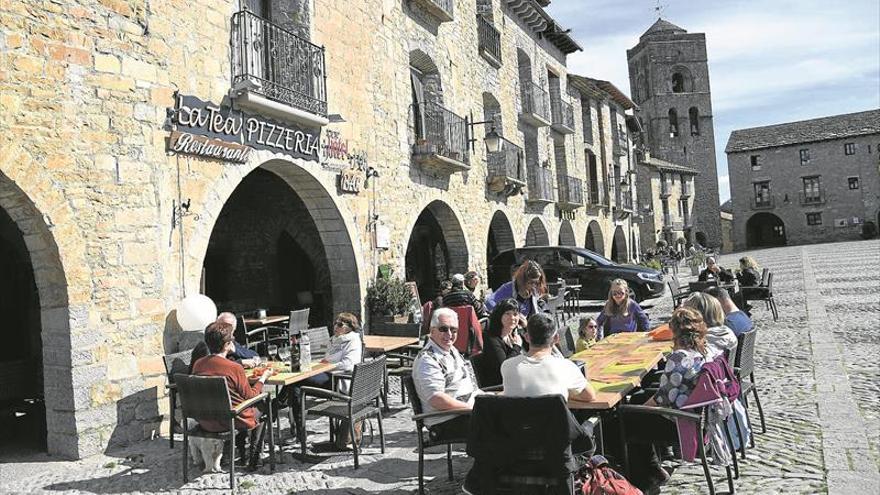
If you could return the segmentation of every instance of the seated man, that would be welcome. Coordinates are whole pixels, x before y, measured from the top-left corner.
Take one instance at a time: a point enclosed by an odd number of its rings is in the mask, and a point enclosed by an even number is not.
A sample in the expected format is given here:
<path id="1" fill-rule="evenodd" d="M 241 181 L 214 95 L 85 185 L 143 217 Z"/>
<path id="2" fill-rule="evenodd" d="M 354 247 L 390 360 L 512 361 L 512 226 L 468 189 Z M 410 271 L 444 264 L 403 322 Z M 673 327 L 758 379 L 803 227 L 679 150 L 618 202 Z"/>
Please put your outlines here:
<path id="1" fill-rule="evenodd" d="M 548 314 L 540 313 L 529 317 L 526 332 L 526 337 L 530 344 L 528 353 L 508 359 L 501 364 L 501 372 L 503 381 L 504 395 L 519 397 L 532 397 L 553 394 L 560 394 L 568 400 L 574 399 L 586 402 L 595 401 L 596 395 L 594 390 L 583 373 L 574 362 L 554 355 L 553 349 L 559 338 L 554 320 Z M 591 424 L 583 423 L 579 431 L 572 432 L 572 452 L 576 454 L 592 455 L 594 448 Z"/>
<path id="2" fill-rule="evenodd" d="M 458 319 L 456 313 L 448 308 L 440 308 L 433 312 L 431 320 L 429 339 L 414 361 L 412 374 L 415 387 L 425 413 L 457 409 L 471 409 L 476 395 L 480 393 L 470 366 L 454 346 L 458 330 Z M 425 422 L 432 434 L 438 437 L 467 437 L 470 416 L 463 415 L 446 418 L 427 418 Z"/>
<path id="3" fill-rule="evenodd" d="M 246 368 L 252 368 L 260 363 L 257 352 L 239 344 L 233 340 L 234 348 L 226 357 L 240 364 Z M 192 369 L 197 360 L 210 354 L 209 350 L 204 340 L 197 344 L 191 353 L 190 364 L 190 374 L 193 374 Z M 215 321 L 227 324 L 232 326 L 234 332 L 237 324 L 237 320 L 234 314 L 229 312 L 221 312 Z"/>
<path id="4" fill-rule="evenodd" d="M 193 365 L 192 373 L 196 375 L 225 377 L 232 405 L 232 407 L 261 393 L 263 385 L 273 372 L 268 368 L 261 376 L 258 382 L 252 387 L 242 366 L 226 357 L 234 349 L 233 327 L 227 323 L 214 321 L 205 331 L 205 341 L 210 354 L 200 359 Z M 258 467 L 264 434 L 263 423 L 259 422 L 260 412 L 252 406 L 235 419 L 235 430 L 246 430 L 250 432 L 250 443 L 251 449 L 249 457 L 244 454 L 245 435 L 236 435 L 237 448 L 241 447 L 242 457 L 248 460 L 248 469 L 253 470 Z M 221 432 L 229 430 L 226 421 L 209 420 L 199 420 L 202 430 L 213 432 Z"/>
<path id="5" fill-rule="evenodd" d="M 706 291 L 717 299 L 718 299 L 725 314 L 724 325 L 731 329 L 736 336 L 749 331 L 753 328 L 753 323 L 747 314 L 738 308 L 725 288 L 713 287 Z"/>
<path id="6" fill-rule="evenodd" d="M 706 258 L 706 268 L 699 273 L 698 281 L 703 282 L 711 280 L 715 280 L 716 282 L 727 283 L 733 282 L 735 277 L 730 271 L 721 267 L 716 262 L 715 258 L 710 256 Z"/>
<path id="7" fill-rule="evenodd" d="M 464 286 L 465 280 L 464 276 L 460 274 L 454 274 L 451 281 L 452 285 L 451 290 L 442 296 L 442 302 L 444 307 L 451 307 L 471 305 L 474 309 L 478 318 L 480 319 L 489 317 L 489 313 L 484 304 L 475 296 L 473 292 Z"/>

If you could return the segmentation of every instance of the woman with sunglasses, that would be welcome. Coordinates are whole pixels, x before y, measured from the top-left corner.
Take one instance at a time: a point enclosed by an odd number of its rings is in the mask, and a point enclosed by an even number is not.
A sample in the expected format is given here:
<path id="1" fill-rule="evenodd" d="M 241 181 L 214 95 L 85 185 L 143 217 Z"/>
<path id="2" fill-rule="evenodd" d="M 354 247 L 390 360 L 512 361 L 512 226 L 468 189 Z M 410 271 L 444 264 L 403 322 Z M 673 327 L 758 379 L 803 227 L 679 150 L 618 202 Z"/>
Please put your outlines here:
<path id="1" fill-rule="evenodd" d="M 597 340 L 619 332 L 649 331 L 649 324 L 647 315 L 636 301 L 629 298 L 629 288 L 627 282 L 621 279 L 616 279 L 611 282 L 608 299 L 603 309 L 596 318 L 597 327 L 599 331 Z"/>
<path id="2" fill-rule="evenodd" d="M 478 374 L 481 387 L 493 386 L 502 384 L 501 365 L 507 359 L 521 354 L 523 341 L 519 333 L 526 325 L 526 319 L 520 314 L 519 303 L 514 299 L 504 299 L 496 305 L 490 317 L 483 344 L 483 356 L 480 360 Z"/>
<path id="3" fill-rule="evenodd" d="M 579 336 L 575 344 L 575 353 L 581 352 L 592 346 L 596 342 L 598 326 L 595 318 L 591 317 L 580 319 L 578 334 Z"/>
<path id="4" fill-rule="evenodd" d="M 506 299 L 515 299 L 519 306 L 521 317 L 526 318 L 543 310 L 543 298 L 547 293 L 546 278 L 540 265 L 536 261 L 528 260 L 519 266 L 513 274 L 512 280 L 503 284 L 485 300 L 485 306 L 491 312 L 497 304 Z"/>

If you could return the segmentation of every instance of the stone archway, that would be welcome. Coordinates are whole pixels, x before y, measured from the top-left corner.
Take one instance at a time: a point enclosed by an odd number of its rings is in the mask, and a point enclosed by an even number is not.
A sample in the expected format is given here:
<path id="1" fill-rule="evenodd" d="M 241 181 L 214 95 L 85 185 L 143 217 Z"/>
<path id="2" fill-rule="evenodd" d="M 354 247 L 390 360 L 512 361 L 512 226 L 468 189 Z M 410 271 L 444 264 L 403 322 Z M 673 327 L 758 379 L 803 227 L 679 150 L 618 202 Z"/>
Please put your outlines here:
<path id="1" fill-rule="evenodd" d="M 576 239 L 572 225 L 569 221 L 566 220 L 561 223 L 558 238 L 558 246 L 576 246 L 577 244 Z"/>
<path id="2" fill-rule="evenodd" d="M 627 263 L 629 260 L 626 237 L 622 227 L 617 226 L 614 232 L 612 243 L 611 258 L 617 263 Z"/>
<path id="3" fill-rule="evenodd" d="M 512 228 L 507 217 L 502 211 L 498 210 L 493 215 L 488 229 L 487 246 L 487 255 L 486 262 L 487 266 L 491 263 L 492 259 L 499 253 L 506 250 L 515 248 L 515 240 Z"/>
<path id="4" fill-rule="evenodd" d="M 776 215 L 768 212 L 759 212 L 750 217 L 746 223 L 746 243 L 748 248 L 780 246 L 786 245 L 787 242 L 784 221 Z"/>
<path id="5" fill-rule="evenodd" d="M 447 280 L 455 273 L 464 273 L 468 270 L 469 256 L 465 235 L 458 217 L 448 204 L 440 200 L 434 200 L 422 209 L 410 232 L 405 255 L 405 280 L 416 282 L 422 302 L 429 300 L 437 294 L 440 282 Z"/>
<path id="6" fill-rule="evenodd" d="M 526 233 L 525 246 L 549 246 L 550 244 L 548 230 L 540 218 L 536 217 L 530 222 Z"/>
<path id="7" fill-rule="evenodd" d="M 601 227 L 597 221 L 593 220 L 588 225 L 585 243 L 585 248 L 598 254 L 605 256 L 604 239 Z"/>

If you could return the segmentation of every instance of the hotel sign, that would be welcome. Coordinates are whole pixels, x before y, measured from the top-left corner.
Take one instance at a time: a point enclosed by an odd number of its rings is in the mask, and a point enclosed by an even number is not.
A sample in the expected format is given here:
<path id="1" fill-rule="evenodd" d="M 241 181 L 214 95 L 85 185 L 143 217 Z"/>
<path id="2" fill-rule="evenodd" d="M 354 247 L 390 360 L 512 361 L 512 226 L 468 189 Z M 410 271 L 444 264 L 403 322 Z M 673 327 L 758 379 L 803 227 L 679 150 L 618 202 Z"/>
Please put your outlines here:
<path id="1" fill-rule="evenodd" d="M 241 163 L 247 161 L 252 150 L 256 149 L 265 150 L 311 161 L 318 161 L 320 148 L 320 129 L 307 129 L 288 123 L 281 123 L 262 116 L 249 114 L 224 105 L 216 105 L 193 96 L 179 94 L 175 94 L 175 107 L 167 109 L 173 129 L 167 146 L 170 151 Z"/>

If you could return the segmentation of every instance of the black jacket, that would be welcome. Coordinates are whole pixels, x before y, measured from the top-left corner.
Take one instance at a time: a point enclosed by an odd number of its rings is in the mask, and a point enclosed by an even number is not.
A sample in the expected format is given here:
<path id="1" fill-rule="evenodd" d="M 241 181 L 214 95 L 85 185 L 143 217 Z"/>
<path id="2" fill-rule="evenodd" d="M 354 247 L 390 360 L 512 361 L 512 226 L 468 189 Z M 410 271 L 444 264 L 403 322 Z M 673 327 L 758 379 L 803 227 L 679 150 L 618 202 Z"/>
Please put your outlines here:
<path id="1" fill-rule="evenodd" d="M 515 346 L 511 347 L 506 344 L 501 337 L 491 336 L 485 335 L 483 343 L 483 349 L 482 353 L 484 356 L 480 361 L 480 369 L 476 371 L 478 375 L 481 387 L 493 386 L 502 384 L 502 378 L 500 370 L 502 363 L 507 359 L 521 354 L 522 350 L 521 346 Z"/>

